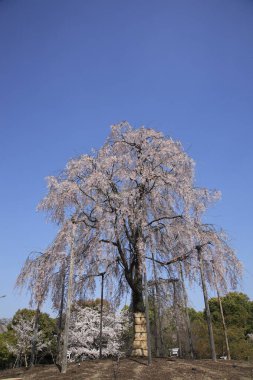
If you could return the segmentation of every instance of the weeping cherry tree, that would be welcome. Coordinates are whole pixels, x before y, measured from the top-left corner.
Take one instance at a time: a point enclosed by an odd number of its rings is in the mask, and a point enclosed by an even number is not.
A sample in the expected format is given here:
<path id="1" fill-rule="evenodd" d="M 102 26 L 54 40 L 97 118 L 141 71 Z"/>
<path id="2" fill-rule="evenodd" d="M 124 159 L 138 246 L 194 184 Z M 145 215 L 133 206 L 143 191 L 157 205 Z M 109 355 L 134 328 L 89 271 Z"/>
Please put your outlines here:
<path id="1" fill-rule="evenodd" d="M 194 187 L 194 162 L 184 151 L 180 143 L 166 137 L 161 133 L 144 127 L 137 129 L 132 128 L 126 121 L 112 127 L 109 137 L 101 148 L 89 155 L 85 154 L 68 162 L 66 168 L 60 175 L 48 178 L 48 193 L 41 203 L 39 208 L 48 212 L 52 220 L 63 226 L 72 216 L 79 227 L 76 232 L 77 246 L 82 247 L 82 240 L 89 241 L 88 251 L 85 262 L 94 263 L 98 266 L 110 264 L 110 279 L 119 284 L 122 293 L 129 287 L 132 292 L 132 300 L 135 323 L 135 335 L 132 354 L 138 356 L 147 356 L 147 340 L 145 310 L 143 295 L 143 273 L 147 271 L 146 256 L 152 252 L 157 260 L 167 260 L 181 252 L 186 252 L 193 248 L 196 236 L 195 214 L 204 212 L 208 205 L 219 198 L 219 192 Z M 76 258 L 80 257 L 81 248 L 77 248 Z"/>

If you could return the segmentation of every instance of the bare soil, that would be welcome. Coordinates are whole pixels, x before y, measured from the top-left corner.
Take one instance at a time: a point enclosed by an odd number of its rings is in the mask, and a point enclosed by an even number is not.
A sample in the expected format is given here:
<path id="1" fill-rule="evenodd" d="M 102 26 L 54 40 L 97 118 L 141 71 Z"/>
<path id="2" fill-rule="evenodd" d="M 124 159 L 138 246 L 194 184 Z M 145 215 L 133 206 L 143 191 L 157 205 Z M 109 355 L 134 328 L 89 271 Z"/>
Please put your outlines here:
<path id="1" fill-rule="evenodd" d="M 197 360 L 193 361 L 180 359 L 154 358 L 150 366 L 147 365 L 147 361 L 143 359 L 127 358 L 129 359 L 122 359 L 118 362 L 110 359 L 86 361 L 79 364 L 70 363 L 66 374 L 60 374 L 56 366 L 52 365 L 39 365 L 29 369 L 21 368 L 6 370 L 0 372 L 0 379 L 6 379 L 39 380 L 56 380 L 60 379 L 71 380 L 80 380 L 85 379 L 91 380 L 96 379 L 133 380 L 137 379 L 158 380 L 167 380 L 171 379 L 176 380 L 214 380 L 246 380 L 253 379 L 253 363 L 238 361 L 219 361 L 215 363 L 210 360 Z"/>

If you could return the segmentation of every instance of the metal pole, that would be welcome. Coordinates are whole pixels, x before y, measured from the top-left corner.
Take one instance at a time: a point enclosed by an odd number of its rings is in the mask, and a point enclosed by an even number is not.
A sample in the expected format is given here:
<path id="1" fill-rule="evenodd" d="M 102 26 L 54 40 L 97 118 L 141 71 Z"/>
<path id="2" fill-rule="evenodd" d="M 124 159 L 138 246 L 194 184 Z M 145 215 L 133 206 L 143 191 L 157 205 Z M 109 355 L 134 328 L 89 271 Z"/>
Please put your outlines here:
<path id="1" fill-rule="evenodd" d="M 147 282 L 146 271 L 145 269 L 144 276 L 144 282 L 145 300 L 145 309 L 146 321 L 147 335 L 148 353 L 148 365 L 152 364 L 151 363 L 151 349 L 150 332 L 149 314 L 149 308 L 148 295 Z"/>

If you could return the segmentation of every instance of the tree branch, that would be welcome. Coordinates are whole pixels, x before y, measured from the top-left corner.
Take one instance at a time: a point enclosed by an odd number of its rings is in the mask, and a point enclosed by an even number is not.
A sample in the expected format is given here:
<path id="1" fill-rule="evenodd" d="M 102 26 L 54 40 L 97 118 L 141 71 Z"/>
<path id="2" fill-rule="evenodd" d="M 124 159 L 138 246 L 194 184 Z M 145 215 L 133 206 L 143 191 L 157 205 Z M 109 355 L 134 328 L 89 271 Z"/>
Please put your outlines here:
<path id="1" fill-rule="evenodd" d="M 175 216 L 171 216 L 173 217 L 166 216 L 155 219 L 147 224 L 146 227 L 147 227 L 154 223 L 164 219 L 168 219 L 170 220 L 178 218 L 183 218 L 183 217 L 182 215 L 179 215 Z"/>
<path id="2" fill-rule="evenodd" d="M 101 239 L 100 242 L 101 242 L 114 245 L 114 246 L 118 247 L 118 244 L 115 242 L 105 239 Z"/>
<path id="3" fill-rule="evenodd" d="M 152 260 L 153 262 L 153 260 L 159 264 L 163 266 L 167 266 L 173 264 L 173 263 L 186 260 L 192 252 L 193 252 L 194 248 L 193 249 L 186 253 L 180 256 L 178 256 L 174 258 L 167 262 L 162 262 L 158 260 L 154 259 L 150 257 L 146 256 L 146 259 Z"/>

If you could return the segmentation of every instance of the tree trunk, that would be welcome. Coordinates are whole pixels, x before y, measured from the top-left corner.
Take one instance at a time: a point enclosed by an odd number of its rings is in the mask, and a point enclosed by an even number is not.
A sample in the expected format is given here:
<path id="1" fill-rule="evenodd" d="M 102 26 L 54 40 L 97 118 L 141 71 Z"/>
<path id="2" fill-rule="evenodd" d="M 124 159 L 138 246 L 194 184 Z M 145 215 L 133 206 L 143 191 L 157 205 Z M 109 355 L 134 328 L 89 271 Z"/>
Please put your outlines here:
<path id="1" fill-rule="evenodd" d="M 38 304 L 35 315 L 34 326 L 34 332 L 33 336 L 32 341 L 31 355 L 30 366 L 34 366 L 35 362 L 36 355 L 37 337 L 38 333 L 39 317 L 40 312 L 39 305 L 40 304 Z"/>
<path id="2" fill-rule="evenodd" d="M 75 246 L 74 248 L 75 232 L 74 234 L 75 229 L 75 225 L 73 225 L 73 230 L 72 241 L 70 251 L 70 262 L 69 273 L 68 286 L 67 303 L 66 308 L 65 325 L 64 330 L 62 355 L 61 368 L 61 373 L 66 373 L 67 369 L 67 352 L 68 344 L 69 326 L 71 310 L 71 306 L 73 294 L 73 287 L 74 271 L 75 251 L 74 253 Z"/>
<path id="3" fill-rule="evenodd" d="M 212 326 L 211 315 L 208 300 L 207 290 L 205 280 L 204 273 L 202 256 L 201 251 L 201 247 L 197 246 L 199 247 L 196 247 L 198 253 L 198 257 L 200 269 L 202 286 L 203 293 L 205 305 L 206 314 L 208 327 L 209 338 L 212 360 L 215 361 L 217 360 L 216 357 L 215 347 L 213 331 Z"/>
<path id="4" fill-rule="evenodd" d="M 143 271 L 146 271 L 144 260 L 144 242 L 143 242 L 141 233 L 139 230 L 139 235 L 138 244 L 136 244 L 136 258 L 134 272 L 133 285 L 132 289 L 133 295 L 133 302 L 134 324 L 134 338 L 132 356 L 141 356 L 148 357 L 148 347 L 147 326 L 147 322 L 145 313 L 145 309 L 143 297 L 143 289 L 144 291 L 143 282 Z"/>
<path id="5" fill-rule="evenodd" d="M 190 354 L 191 358 L 194 359 L 194 353 L 192 337 L 190 320 L 189 315 L 188 309 L 188 305 L 187 294 L 185 286 L 183 273 L 182 266 L 182 265 L 179 261 L 179 269 L 181 280 L 182 287 L 183 293 L 184 308 L 185 312 L 185 316 L 187 332 L 188 340 L 189 344 Z"/>
<path id="6" fill-rule="evenodd" d="M 19 357 L 19 353 L 16 357 L 15 361 L 13 365 L 13 367 L 14 369 L 17 365 L 18 367 L 17 363 L 18 364 Z"/>

